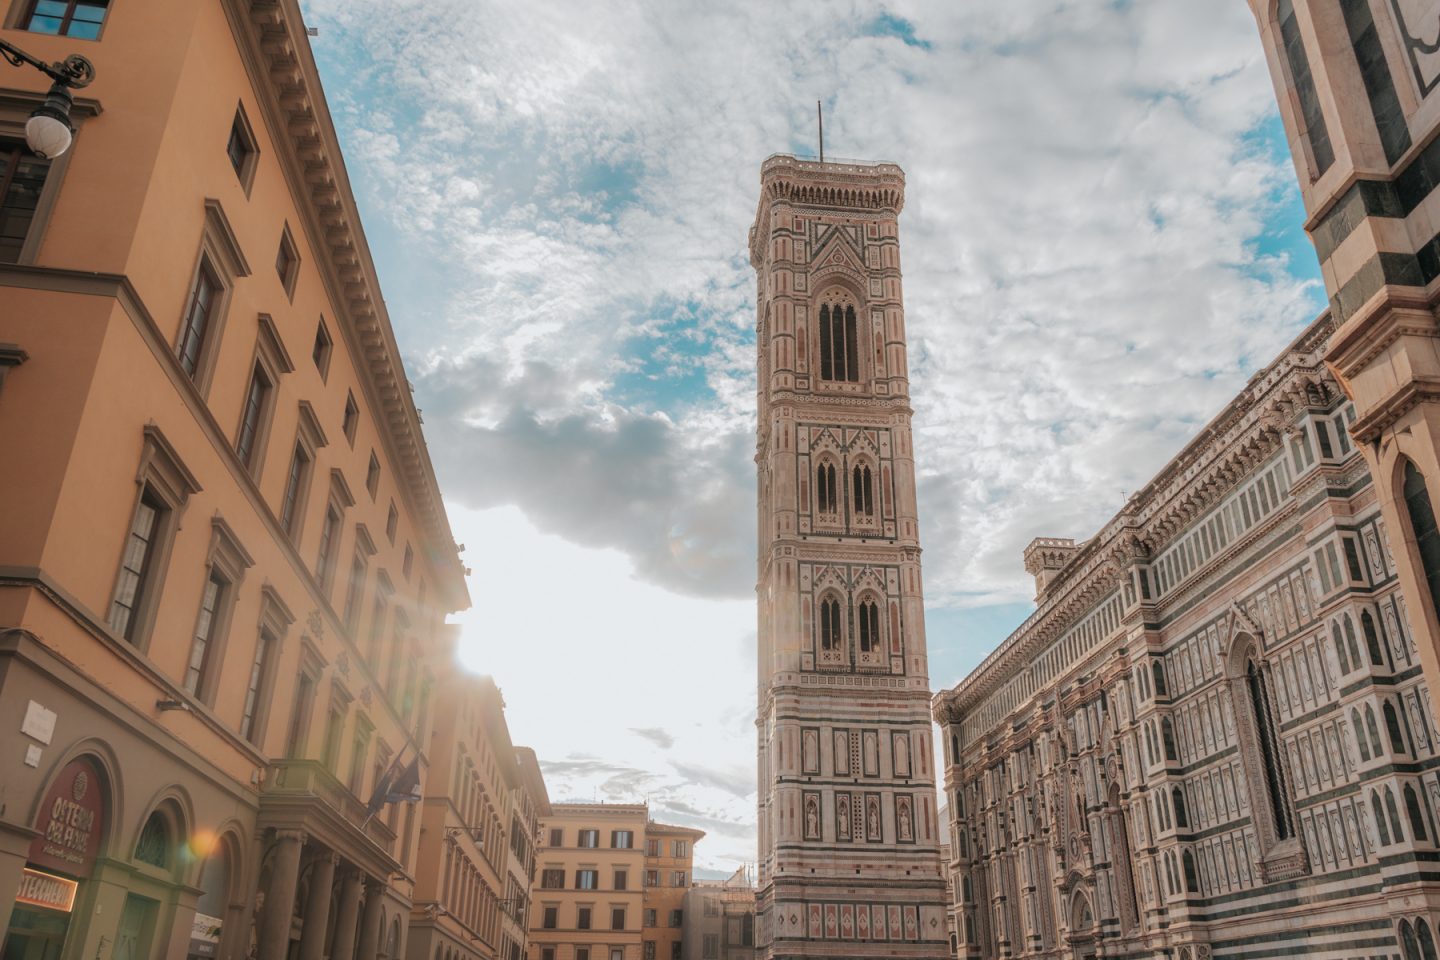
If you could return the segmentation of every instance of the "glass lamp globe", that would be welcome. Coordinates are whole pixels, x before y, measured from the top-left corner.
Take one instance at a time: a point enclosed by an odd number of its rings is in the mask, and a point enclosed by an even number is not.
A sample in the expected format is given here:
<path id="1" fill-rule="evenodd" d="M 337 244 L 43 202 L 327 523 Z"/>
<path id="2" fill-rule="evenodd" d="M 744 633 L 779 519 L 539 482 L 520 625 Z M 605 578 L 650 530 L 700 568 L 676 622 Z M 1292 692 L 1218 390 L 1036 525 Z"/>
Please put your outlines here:
<path id="1" fill-rule="evenodd" d="M 32 151 L 41 158 L 53 159 L 63 154 L 71 145 L 73 138 L 73 131 L 65 120 L 47 112 L 38 111 L 27 120 L 25 128 L 26 141 Z"/>

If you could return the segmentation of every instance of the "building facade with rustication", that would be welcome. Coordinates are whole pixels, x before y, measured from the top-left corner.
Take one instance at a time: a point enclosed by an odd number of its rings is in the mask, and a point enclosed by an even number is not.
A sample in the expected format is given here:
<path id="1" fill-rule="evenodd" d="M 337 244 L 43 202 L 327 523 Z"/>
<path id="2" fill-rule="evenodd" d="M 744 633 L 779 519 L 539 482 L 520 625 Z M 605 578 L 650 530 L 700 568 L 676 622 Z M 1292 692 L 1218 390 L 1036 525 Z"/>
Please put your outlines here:
<path id="1" fill-rule="evenodd" d="M 764 958 L 812 956 L 937 958 L 947 955 L 944 884 L 939 861 L 913 456 L 897 224 L 904 197 L 904 172 L 892 164 L 818 163 L 780 154 L 763 163 L 759 206 L 748 242 L 758 281 L 758 783 L 757 953 Z"/>

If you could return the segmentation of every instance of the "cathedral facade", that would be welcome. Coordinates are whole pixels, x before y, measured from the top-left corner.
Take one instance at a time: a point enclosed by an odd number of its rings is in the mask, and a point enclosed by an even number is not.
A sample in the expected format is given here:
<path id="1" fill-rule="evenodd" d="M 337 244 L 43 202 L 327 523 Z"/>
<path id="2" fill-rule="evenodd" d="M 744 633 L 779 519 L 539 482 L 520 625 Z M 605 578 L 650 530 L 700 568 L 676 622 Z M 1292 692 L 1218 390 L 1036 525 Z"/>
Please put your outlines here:
<path id="1" fill-rule="evenodd" d="M 935 958 L 947 956 L 945 886 L 940 867 L 912 442 L 897 222 L 904 198 L 904 173 L 893 164 L 817 163 L 784 155 L 772 157 L 761 167 L 762 194 L 748 244 L 758 280 L 758 710 L 759 849 L 756 947 L 760 957 Z"/>
<path id="2" fill-rule="evenodd" d="M 944 734 L 956 953 L 961 958 L 1215 957 L 1436 958 L 1440 913 L 1440 761 L 1431 691 L 1440 683 L 1440 535 L 1430 488 L 1440 481 L 1440 361 L 1436 308 L 1440 301 L 1440 71 L 1434 0 L 1252 0 L 1330 302 L 1329 308 L 1088 541 L 1038 538 L 1025 550 L 1025 567 L 1036 579 L 1037 611 L 958 686 L 937 696 L 934 715 Z"/>

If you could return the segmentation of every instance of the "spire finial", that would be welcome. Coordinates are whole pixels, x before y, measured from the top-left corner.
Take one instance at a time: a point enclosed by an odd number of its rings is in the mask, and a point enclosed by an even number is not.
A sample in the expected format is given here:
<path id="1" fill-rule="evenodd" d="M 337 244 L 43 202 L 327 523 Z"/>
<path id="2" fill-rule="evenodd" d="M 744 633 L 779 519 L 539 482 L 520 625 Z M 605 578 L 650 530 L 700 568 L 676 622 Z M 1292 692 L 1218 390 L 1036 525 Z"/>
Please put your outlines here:
<path id="1" fill-rule="evenodd" d="M 819 149 L 819 162 L 824 163 L 823 117 L 823 114 L 821 101 L 817 99 L 817 116 Z"/>

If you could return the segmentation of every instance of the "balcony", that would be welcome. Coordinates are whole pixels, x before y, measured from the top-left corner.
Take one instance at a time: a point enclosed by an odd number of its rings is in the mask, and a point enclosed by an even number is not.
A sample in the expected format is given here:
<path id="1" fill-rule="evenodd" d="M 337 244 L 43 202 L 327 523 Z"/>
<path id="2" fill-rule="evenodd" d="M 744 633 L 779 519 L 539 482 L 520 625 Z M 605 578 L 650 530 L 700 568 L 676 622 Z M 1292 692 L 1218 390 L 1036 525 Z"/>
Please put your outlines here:
<path id="1" fill-rule="evenodd" d="M 394 858 L 396 834 L 379 814 L 369 820 L 366 806 L 318 760 L 280 760 L 270 766 L 260 800 L 260 822 L 263 827 L 302 830 L 378 875 L 386 875 L 380 871 L 400 869 Z"/>

